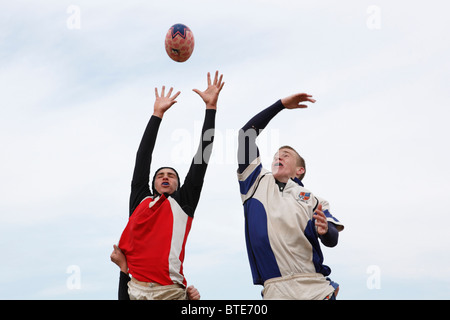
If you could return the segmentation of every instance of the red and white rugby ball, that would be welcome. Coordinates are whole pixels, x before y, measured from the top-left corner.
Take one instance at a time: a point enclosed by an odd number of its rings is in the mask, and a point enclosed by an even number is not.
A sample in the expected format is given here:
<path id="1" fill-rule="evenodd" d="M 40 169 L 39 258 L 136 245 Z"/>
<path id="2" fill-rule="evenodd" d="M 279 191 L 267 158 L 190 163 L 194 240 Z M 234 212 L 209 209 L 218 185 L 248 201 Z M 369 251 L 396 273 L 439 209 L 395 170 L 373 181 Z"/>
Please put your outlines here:
<path id="1" fill-rule="evenodd" d="M 194 49 L 194 37 L 192 32 L 189 27 L 183 24 L 174 24 L 168 31 L 165 38 L 165 48 L 167 53 L 172 60 L 179 62 L 183 62 L 189 59 Z"/>

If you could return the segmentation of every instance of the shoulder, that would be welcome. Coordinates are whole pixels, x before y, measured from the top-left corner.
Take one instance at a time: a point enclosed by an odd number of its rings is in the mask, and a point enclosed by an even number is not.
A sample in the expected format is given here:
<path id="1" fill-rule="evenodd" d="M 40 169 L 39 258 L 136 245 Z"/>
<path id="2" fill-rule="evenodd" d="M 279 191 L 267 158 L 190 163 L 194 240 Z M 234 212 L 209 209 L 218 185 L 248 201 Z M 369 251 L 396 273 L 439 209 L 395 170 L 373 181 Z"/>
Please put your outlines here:
<path id="1" fill-rule="evenodd" d="M 318 200 L 321 205 L 322 203 L 322 210 L 327 218 L 327 221 L 333 223 L 336 227 L 339 232 L 343 230 L 344 229 L 344 225 L 335 217 L 331 214 L 330 209 L 330 205 L 328 201 L 320 197 L 316 197 Z"/>
<path id="2" fill-rule="evenodd" d="M 317 196 L 316 197 L 318 201 L 320 205 L 321 203 L 323 211 L 325 210 L 329 210 L 330 209 L 330 205 L 328 201 L 321 197 Z"/>

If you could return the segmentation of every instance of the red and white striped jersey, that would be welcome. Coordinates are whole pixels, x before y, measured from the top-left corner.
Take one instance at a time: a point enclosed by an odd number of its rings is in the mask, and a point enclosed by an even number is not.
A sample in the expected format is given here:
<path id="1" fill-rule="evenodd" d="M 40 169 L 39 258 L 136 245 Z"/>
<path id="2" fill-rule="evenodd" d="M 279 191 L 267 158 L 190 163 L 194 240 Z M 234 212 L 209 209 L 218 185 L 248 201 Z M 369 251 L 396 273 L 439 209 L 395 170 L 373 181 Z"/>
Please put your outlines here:
<path id="1" fill-rule="evenodd" d="M 145 198 L 138 206 L 131 217 L 120 239 L 119 246 L 126 256 L 128 265 L 129 271 L 133 277 L 140 281 L 147 282 L 154 282 L 164 285 L 170 285 L 176 283 L 182 284 L 186 286 L 186 280 L 183 273 L 183 265 L 186 241 L 190 230 L 193 218 L 186 214 L 175 199 L 170 196 L 162 195 L 155 198 L 149 197 Z"/>

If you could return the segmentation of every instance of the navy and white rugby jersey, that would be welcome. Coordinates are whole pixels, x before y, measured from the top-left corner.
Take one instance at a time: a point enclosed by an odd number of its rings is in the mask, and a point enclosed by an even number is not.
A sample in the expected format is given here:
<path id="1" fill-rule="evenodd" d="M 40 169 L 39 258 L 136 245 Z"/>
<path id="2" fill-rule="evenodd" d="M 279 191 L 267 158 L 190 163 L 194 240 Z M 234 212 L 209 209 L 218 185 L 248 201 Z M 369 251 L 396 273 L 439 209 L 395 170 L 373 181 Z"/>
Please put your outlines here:
<path id="1" fill-rule="evenodd" d="M 303 185 L 299 179 L 289 180 L 281 192 L 272 174 L 263 168 L 259 157 L 238 176 L 241 196 L 244 207 L 245 221 L 245 232 L 249 259 L 255 284 L 263 284 L 267 279 L 301 273 L 320 273 L 325 276 L 329 275 L 331 271 L 329 267 L 323 264 L 323 256 L 315 226 L 314 211 L 320 202 L 328 221 L 333 223 L 340 232 L 344 227 L 329 211 L 329 202 L 315 196 L 308 190 Z"/>
<path id="2" fill-rule="evenodd" d="M 242 129 L 239 135 L 245 135 L 246 130 L 256 130 L 256 134 L 247 135 L 246 139 L 242 137 L 239 138 L 238 158 L 239 162 L 238 177 L 241 196 L 244 208 L 246 245 L 254 284 L 262 284 L 269 279 L 294 275 L 317 275 L 313 277 L 305 277 L 304 285 L 308 287 L 308 292 L 314 292 L 314 297 L 325 297 L 334 290 L 331 281 L 327 277 L 331 271 L 329 267 L 323 264 L 323 256 L 315 226 L 314 212 L 318 205 L 322 203 L 322 210 L 327 217 L 327 221 L 335 226 L 338 232 L 343 229 L 343 225 L 331 215 L 328 202 L 316 196 L 312 192 L 305 188 L 299 179 L 290 179 L 282 190 L 277 183 L 271 172 L 263 168 L 260 160 L 259 151 L 256 145 L 256 137 L 275 115 L 285 108 L 279 99 L 275 104 L 256 115 Z M 252 149 L 257 151 L 251 155 Z"/>

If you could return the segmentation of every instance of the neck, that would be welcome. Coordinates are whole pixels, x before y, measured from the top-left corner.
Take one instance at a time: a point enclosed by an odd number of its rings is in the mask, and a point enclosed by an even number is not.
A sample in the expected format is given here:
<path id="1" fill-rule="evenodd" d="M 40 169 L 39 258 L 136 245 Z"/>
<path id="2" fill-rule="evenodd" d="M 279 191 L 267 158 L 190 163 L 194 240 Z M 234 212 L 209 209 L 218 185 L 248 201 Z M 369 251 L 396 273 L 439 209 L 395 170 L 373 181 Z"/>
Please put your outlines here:
<path id="1" fill-rule="evenodd" d="M 288 177 L 274 177 L 276 181 L 283 183 L 287 183 L 288 182 L 290 178 Z"/>
<path id="2" fill-rule="evenodd" d="M 286 183 L 282 182 L 279 181 L 275 179 L 275 181 L 279 188 L 279 191 L 283 191 L 286 185 Z"/>

